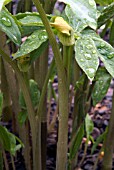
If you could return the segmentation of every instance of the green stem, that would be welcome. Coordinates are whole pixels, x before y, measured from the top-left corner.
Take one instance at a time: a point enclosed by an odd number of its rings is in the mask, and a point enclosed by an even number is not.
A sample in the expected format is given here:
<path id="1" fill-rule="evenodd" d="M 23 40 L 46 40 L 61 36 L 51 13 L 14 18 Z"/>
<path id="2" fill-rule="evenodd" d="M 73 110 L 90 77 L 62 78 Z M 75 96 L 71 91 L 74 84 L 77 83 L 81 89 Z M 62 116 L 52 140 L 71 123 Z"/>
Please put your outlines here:
<path id="1" fill-rule="evenodd" d="M 54 68 L 55 64 L 54 58 L 51 64 L 45 79 L 44 86 L 43 86 L 41 95 L 38 107 L 37 114 L 38 115 L 40 115 L 42 107 L 43 107 L 43 103 L 44 103 L 45 96 L 47 89 L 48 82 L 51 74 Z"/>
<path id="2" fill-rule="evenodd" d="M 0 170 L 3 170 L 3 160 L 2 151 L 0 149 Z"/>
<path id="3" fill-rule="evenodd" d="M 45 13 L 39 1 L 40 0 L 33 0 L 34 4 L 35 2 L 36 7 L 39 12 L 41 18 L 48 34 L 50 43 L 52 47 L 54 55 L 57 68 L 58 73 L 59 89 L 59 129 L 58 138 L 57 155 L 57 170 L 64 170 L 66 169 L 67 157 L 67 147 L 68 123 L 68 89 L 67 80 L 64 68 L 62 61 L 62 59 L 57 42 L 56 41 L 54 34 L 52 31 L 49 23 Z"/>
<path id="4" fill-rule="evenodd" d="M 11 156 L 12 168 L 14 170 L 16 170 L 14 162 L 14 159 L 12 155 L 9 156 Z"/>
<path id="5" fill-rule="evenodd" d="M 68 50 L 68 61 L 67 72 L 68 86 L 70 85 L 71 79 L 71 71 L 72 67 L 71 69 L 72 64 L 73 50 L 73 46 L 70 46 Z"/>
<path id="6" fill-rule="evenodd" d="M 33 151 L 34 163 L 34 167 L 35 165 L 35 150 L 36 150 L 35 148 L 36 144 L 35 139 L 36 141 L 36 126 L 35 121 L 36 123 L 34 110 L 32 104 L 32 102 L 30 96 L 29 89 L 27 88 L 25 80 L 24 80 L 22 75 L 17 66 L 15 62 L 11 60 L 11 59 L 4 51 L 3 52 L 1 48 L 0 51 L 1 57 L 2 55 L 5 61 L 6 59 L 6 63 L 7 62 L 11 65 L 15 72 L 19 81 L 21 87 L 25 100 L 27 108 L 28 114 L 29 119 L 31 128 L 32 136 Z M 37 163 L 37 160 L 36 161 Z"/>
<path id="7" fill-rule="evenodd" d="M 112 106 L 112 112 L 110 118 L 109 124 L 108 127 L 108 131 L 105 143 L 104 152 L 103 165 L 102 170 L 112 170 L 112 166 L 113 160 L 112 161 L 114 146 L 114 135 L 113 131 L 114 129 L 114 93 L 113 91 Z"/>

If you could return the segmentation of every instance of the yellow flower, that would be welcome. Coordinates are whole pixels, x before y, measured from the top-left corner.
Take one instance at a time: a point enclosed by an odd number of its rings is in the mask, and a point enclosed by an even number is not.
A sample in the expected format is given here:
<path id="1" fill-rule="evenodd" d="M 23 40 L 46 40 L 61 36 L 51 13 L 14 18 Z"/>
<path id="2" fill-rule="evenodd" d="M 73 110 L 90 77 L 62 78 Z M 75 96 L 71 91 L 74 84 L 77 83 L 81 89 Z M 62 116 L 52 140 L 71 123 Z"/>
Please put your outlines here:
<path id="1" fill-rule="evenodd" d="M 69 36 L 71 35 L 71 31 L 73 30 L 71 26 L 61 17 L 56 17 L 54 23 L 50 23 L 50 25 L 57 29 L 58 31 Z"/>

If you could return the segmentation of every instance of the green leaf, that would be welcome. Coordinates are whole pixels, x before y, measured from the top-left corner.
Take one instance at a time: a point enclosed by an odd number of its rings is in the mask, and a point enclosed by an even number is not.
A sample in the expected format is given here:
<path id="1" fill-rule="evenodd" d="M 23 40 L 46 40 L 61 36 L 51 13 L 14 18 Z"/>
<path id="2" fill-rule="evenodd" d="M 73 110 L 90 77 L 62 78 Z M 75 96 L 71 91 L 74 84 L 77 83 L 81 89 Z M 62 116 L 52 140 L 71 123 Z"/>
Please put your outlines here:
<path id="1" fill-rule="evenodd" d="M 87 114 L 85 120 L 85 127 L 87 138 L 88 140 L 89 138 L 89 137 L 93 130 L 94 126 L 93 122 L 90 116 L 88 115 L 90 114 Z"/>
<path id="2" fill-rule="evenodd" d="M 26 26 L 43 26 L 42 20 L 41 19 L 39 15 L 34 16 L 36 15 L 32 16 L 29 15 L 23 18 L 18 20 L 19 21 L 21 25 Z"/>
<path id="3" fill-rule="evenodd" d="M 105 41 L 100 38 L 94 37 L 93 38 L 93 39 L 97 48 L 98 52 L 98 54 L 103 63 L 104 63 L 105 67 L 109 73 L 110 73 L 113 78 L 114 76 L 114 48 L 109 44 Z"/>
<path id="4" fill-rule="evenodd" d="M 28 117 L 27 111 L 25 110 L 20 112 L 19 111 L 18 117 L 18 121 L 21 126 L 24 124 Z"/>
<path id="5" fill-rule="evenodd" d="M 48 44 L 48 40 L 44 42 L 43 42 L 40 47 L 30 53 L 30 61 L 31 63 L 35 61 L 38 57 L 40 57 L 43 52 L 44 52 L 47 47 L 49 43 Z"/>
<path id="6" fill-rule="evenodd" d="M 84 135 L 84 124 L 82 124 L 77 133 L 75 136 L 75 139 L 74 139 L 70 149 L 70 152 L 69 159 L 72 160 L 75 158 L 76 154 L 77 153 L 79 148 L 82 141 L 82 139 Z"/>
<path id="7" fill-rule="evenodd" d="M 0 0 L 0 12 L 3 6 L 4 5 L 5 5 L 12 1 L 13 0 Z"/>
<path id="8" fill-rule="evenodd" d="M 18 140 L 19 144 L 16 144 L 16 140 L 19 139 L 13 134 L 9 132 L 8 133 L 10 140 L 10 152 L 14 157 L 15 155 L 17 150 L 19 150 L 22 146 L 23 148 L 23 145 L 21 141 L 19 140 Z"/>
<path id="9" fill-rule="evenodd" d="M 97 103 L 101 101 L 106 94 L 109 87 L 110 86 L 111 78 L 110 74 L 107 72 L 105 68 L 99 68 L 96 74 L 95 81 L 96 79 L 92 94 L 93 105 L 95 106 Z"/>
<path id="10" fill-rule="evenodd" d="M 113 0 L 95 0 L 97 4 L 102 5 L 103 6 L 108 5 L 113 2 L 114 2 Z"/>
<path id="11" fill-rule="evenodd" d="M 0 142 L 2 143 L 0 143 L 2 146 L 6 151 L 10 151 L 10 145 L 11 147 L 10 142 L 10 140 L 8 132 L 6 128 L 0 125 Z"/>
<path id="12" fill-rule="evenodd" d="M 87 1 L 83 0 L 59 0 L 67 4 L 66 9 L 65 7 L 65 12 L 69 20 L 70 25 L 72 26 L 75 32 L 81 32 L 84 28 L 88 26 L 94 29 L 98 28 L 97 27 L 97 21 L 96 23 L 97 18 L 97 14 L 96 5 L 94 0 L 85 0 Z"/>
<path id="13" fill-rule="evenodd" d="M 98 68 L 99 62 L 97 51 L 96 47 L 95 46 L 94 41 L 89 37 L 83 36 L 83 37 L 77 40 L 75 44 L 75 58 L 77 62 L 81 68 L 86 74 L 89 79 L 92 80 L 93 80 L 93 79 Z"/>
<path id="14" fill-rule="evenodd" d="M 0 93 L 0 118 L 1 120 L 2 113 L 3 101 L 3 95 L 4 94 Z"/>
<path id="15" fill-rule="evenodd" d="M 21 42 L 21 34 L 17 24 L 16 18 L 9 13 L 9 11 L 4 7 L 0 13 L 0 29 L 7 34 L 7 35 L 15 44 L 19 45 Z"/>
<path id="16" fill-rule="evenodd" d="M 47 34 L 45 30 L 36 30 L 38 31 L 34 31 L 26 40 L 21 46 L 19 50 L 14 54 L 13 53 L 14 59 L 16 59 L 20 57 L 28 54 L 41 46 L 41 44 L 47 40 L 48 38 Z"/>
<path id="17" fill-rule="evenodd" d="M 111 18 L 114 16 L 114 1 L 113 3 L 109 5 L 105 8 L 104 9 L 98 19 L 98 28 L 104 24 Z"/>
<path id="18" fill-rule="evenodd" d="M 32 101 L 34 107 L 36 107 L 39 101 L 40 97 L 40 91 L 39 91 L 37 83 L 33 80 L 31 80 L 33 79 L 29 80 L 30 92 L 31 97 Z M 27 110 L 26 107 L 25 101 L 21 90 L 19 97 L 19 102 L 22 109 Z"/>
<path id="19" fill-rule="evenodd" d="M 22 26 L 21 29 L 22 37 L 27 36 L 31 34 L 35 31 L 38 30 L 42 30 L 42 27 L 36 26 Z"/>

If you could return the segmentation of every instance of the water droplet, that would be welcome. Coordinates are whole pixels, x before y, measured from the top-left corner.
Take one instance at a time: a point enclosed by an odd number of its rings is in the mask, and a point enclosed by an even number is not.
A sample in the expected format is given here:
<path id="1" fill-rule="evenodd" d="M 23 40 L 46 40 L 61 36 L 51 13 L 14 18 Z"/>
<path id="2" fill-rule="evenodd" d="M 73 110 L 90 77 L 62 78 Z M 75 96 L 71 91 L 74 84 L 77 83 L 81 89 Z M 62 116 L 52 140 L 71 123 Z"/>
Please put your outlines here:
<path id="1" fill-rule="evenodd" d="M 96 52 L 96 50 L 93 50 L 92 53 L 95 54 Z"/>
<path id="2" fill-rule="evenodd" d="M 87 45 L 87 49 L 90 49 L 94 46 L 91 45 Z"/>
<path id="3" fill-rule="evenodd" d="M 81 54 L 85 51 L 81 50 L 81 52 L 80 50 Z"/>
<path id="4" fill-rule="evenodd" d="M 89 0 L 89 4 L 92 6 L 96 5 L 95 4 L 93 0 Z"/>
<path id="5" fill-rule="evenodd" d="M 43 36 L 44 39 L 47 39 L 47 36 Z"/>
<path id="6" fill-rule="evenodd" d="M 31 45 L 35 43 L 32 41 L 28 44 Z"/>
<path id="7" fill-rule="evenodd" d="M 114 57 L 114 52 L 110 53 L 111 54 L 107 57 L 110 59 Z"/>
<path id="8" fill-rule="evenodd" d="M 34 35 L 32 35 L 33 40 L 35 38 L 37 37 Z"/>
<path id="9" fill-rule="evenodd" d="M 1 20 L 4 25 L 8 27 L 10 27 L 12 24 L 9 18 L 7 17 L 2 17 Z"/>
<path id="10" fill-rule="evenodd" d="M 84 59 L 80 59 L 81 62 L 84 62 Z"/>
<path id="11" fill-rule="evenodd" d="M 98 91 L 95 91 L 94 94 L 95 98 L 98 94 Z"/>
<path id="12" fill-rule="evenodd" d="M 90 60 L 92 58 L 91 55 L 86 53 L 85 55 L 84 55 L 87 60 Z"/>
<path id="13" fill-rule="evenodd" d="M 94 77 L 95 73 L 95 69 L 93 68 L 88 68 L 86 71 L 89 77 L 92 78 Z"/>
<path id="14" fill-rule="evenodd" d="M 103 43 L 101 43 L 101 47 L 104 47 L 106 45 Z"/>
<path id="15" fill-rule="evenodd" d="M 103 80 L 100 80 L 99 83 L 101 86 L 103 84 Z"/>
<path id="16" fill-rule="evenodd" d="M 18 41 L 15 35 L 13 35 L 13 38 L 17 43 Z"/>

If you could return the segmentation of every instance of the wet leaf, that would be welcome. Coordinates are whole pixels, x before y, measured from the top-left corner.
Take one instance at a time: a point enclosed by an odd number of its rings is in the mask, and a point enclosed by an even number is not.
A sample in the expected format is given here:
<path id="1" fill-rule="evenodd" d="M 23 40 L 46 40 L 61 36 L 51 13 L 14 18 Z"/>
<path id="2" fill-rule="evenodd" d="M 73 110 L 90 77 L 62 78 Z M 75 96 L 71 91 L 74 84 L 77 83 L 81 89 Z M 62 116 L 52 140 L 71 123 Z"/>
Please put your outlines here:
<path id="1" fill-rule="evenodd" d="M 106 94 L 109 87 L 110 86 L 111 78 L 110 74 L 107 72 L 105 68 L 99 68 L 96 74 L 95 79 L 95 83 L 92 94 L 93 105 L 95 106 L 97 103 L 101 101 Z"/>
<path id="2" fill-rule="evenodd" d="M 93 122 L 90 116 L 88 115 L 90 114 L 87 114 L 85 120 L 85 127 L 87 139 L 89 139 L 89 137 L 93 130 L 94 126 Z"/>
<path id="3" fill-rule="evenodd" d="M 75 58 L 77 62 L 81 68 L 86 74 L 89 79 L 92 80 L 93 80 L 94 77 L 98 68 L 99 62 L 97 51 L 97 50 L 93 41 L 90 37 L 83 36 L 83 37 L 77 40 L 75 44 Z"/>
<path id="4" fill-rule="evenodd" d="M 34 62 L 38 57 L 40 57 L 43 52 L 44 52 L 48 45 L 48 40 L 46 41 L 43 43 L 42 43 L 40 47 L 30 53 L 30 63 Z"/>
<path id="5" fill-rule="evenodd" d="M 27 15 L 29 16 L 25 16 L 24 18 L 18 20 L 22 26 L 43 26 L 42 20 L 41 19 L 39 15 L 32 15 L 34 16 Z"/>
<path id="6" fill-rule="evenodd" d="M 77 0 L 58 0 L 65 3 L 67 4 L 67 5 L 65 9 L 65 12 L 69 20 L 70 25 L 72 26 L 75 32 L 79 32 L 83 30 L 85 27 L 89 26 L 94 29 L 96 29 L 97 25 L 96 18 L 97 20 L 97 14 L 96 5 L 94 0 L 79 0 L 81 1 Z"/>
<path id="7" fill-rule="evenodd" d="M 108 5 L 113 2 L 114 2 L 114 0 L 95 0 L 96 3 L 103 6 Z"/>
<path id="8" fill-rule="evenodd" d="M 98 27 L 99 27 L 106 23 L 108 20 L 114 16 L 114 1 L 113 3 L 109 5 L 105 8 L 104 9 L 101 13 L 101 14 L 98 19 Z"/>
<path id="9" fill-rule="evenodd" d="M 98 54 L 103 63 L 104 63 L 105 67 L 109 73 L 110 73 L 113 78 L 114 76 L 114 48 L 109 44 L 105 41 L 100 38 L 94 37 L 93 38 L 93 39 L 97 48 L 98 52 Z"/>
<path id="10" fill-rule="evenodd" d="M 48 38 L 47 34 L 45 30 L 37 30 L 33 32 L 26 40 L 21 46 L 19 50 L 14 54 L 13 53 L 14 59 L 16 59 L 27 54 L 28 54 L 36 49 L 40 47 L 40 45 L 48 39 Z"/>
<path id="11" fill-rule="evenodd" d="M 21 34 L 17 24 L 16 18 L 9 13 L 9 11 L 4 7 L 0 13 L 0 29 L 7 34 L 7 35 L 15 44 L 19 45 L 21 42 Z"/>
<path id="12" fill-rule="evenodd" d="M 12 1 L 13 0 L 0 0 L 0 12 L 3 6 L 4 5 L 5 5 Z"/>

